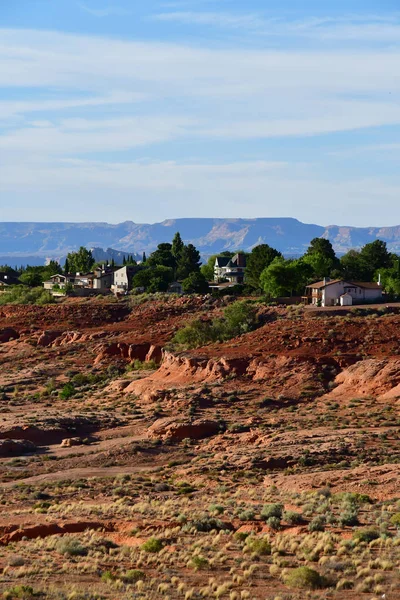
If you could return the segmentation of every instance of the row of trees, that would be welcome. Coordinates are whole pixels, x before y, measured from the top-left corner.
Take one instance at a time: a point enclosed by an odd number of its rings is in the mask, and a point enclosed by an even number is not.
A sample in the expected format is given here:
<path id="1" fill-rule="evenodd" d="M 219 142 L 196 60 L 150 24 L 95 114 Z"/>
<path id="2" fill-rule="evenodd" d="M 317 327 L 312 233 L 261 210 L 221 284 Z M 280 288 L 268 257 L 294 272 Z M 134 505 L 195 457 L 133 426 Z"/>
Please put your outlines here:
<path id="1" fill-rule="evenodd" d="M 352 281 L 377 281 L 380 275 L 384 289 L 391 295 L 400 295 L 400 257 L 388 251 L 386 243 L 380 240 L 367 244 L 360 250 L 351 250 L 341 257 L 337 257 L 330 241 L 323 238 L 315 238 L 311 242 L 305 254 L 300 259 L 285 259 L 279 251 L 266 244 L 257 245 L 247 256 L 245 283 L 248 290 L 259 290 L 272 297 L 302 294 L 307 285 L 324 277 L 341 278 Z M 200 266 L 200 254 L 193 244 L 184 244 L 179 233 L 176 233 L 171 243 L 161 243 L 147 259 L 145 254 L 136 274 L 133 279 L 133 286 L 145 289 L 150 292 L 166 291 L 171 283 L 176 280 L 182 281 L 184 291 L 189 292 L 205 293 L 208 289 L 208 282 L 214 279 L 214 266 L 216 256 L 234 256 L 233 251 L 211 256 L 206 264 Z M 0 271 L 7 271 L 18 277 L 20 282 L 31 287 L 40 286 L 53 275 L 59 273 L 86 273 L 92 270 L 96 265 L 91 251 L 82 246 L 78 251 L 69 253 L 63 270 L 57 261 L 51 261 L 48 265 L 41 267 L 28 267 L 15 270 L 8 267 L 0 267 Z M 123 258 L 123 265 L 137 265 L 132 255 Z"/>
<path id="2" fill-rule="evenodd" d="M 299 259 L 285 259 L 281 253 L 265 244 L 256 247 L 247 257 L 246 282 L 252 289 L 260 289 L 270 296 L 280 296 L 301 294 L 307 285 L 324 277 L 340 278 L 352 281 L 378 281 L 379 275 L 384 289 L 389 293 L 395 295 L 400 294 L 400 257 L 388 251 L 386 243 L 380 240 L 375 241 L 365 245 L 360 251 L 351 250 L 340 258 L 337 257 L 330 241 L 322 238 L 314 238 L 305 254 Z"/>

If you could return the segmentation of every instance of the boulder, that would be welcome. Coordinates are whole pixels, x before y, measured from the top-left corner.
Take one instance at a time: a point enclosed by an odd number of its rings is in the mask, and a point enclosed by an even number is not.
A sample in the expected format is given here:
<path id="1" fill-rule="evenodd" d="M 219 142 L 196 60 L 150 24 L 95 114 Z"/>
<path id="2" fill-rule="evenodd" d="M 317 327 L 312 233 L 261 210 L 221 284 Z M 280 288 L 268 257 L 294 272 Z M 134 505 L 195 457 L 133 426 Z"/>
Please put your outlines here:
<path id="1" fill-rule="evenodd" d="M 62 447 L 67 447 L 80 446 L 84 444 L 83 439 L 79 437 L 75 437 L 71 438 L 67 438 L 63 439 L 60 445 Z"/>
<path id="2" fill-rule="evenodd" d="M 5 440 L 0 440 L 0 457 L 17 456 L 28 454 L 36 452 L 37 448 L 35 444 L 29 441 L 25 440 L 3 439 Z"/>
<path id="3" fill-rule="evenodd" d="M 6 343 L 12 340 L 18 339 L 20 336 L 18 332 L 11 328 L 3 328 L 5 329 L 0 329 L 0 343 Z"/>
<path id="4" fill-rule="evenodd" d="M 194 421 L 184 420 L 178 420 L 172 417 L 158 419 L 148 430 L 148 437 L 153 438 L 168 440 L 167 439 L 179 441 L 187 438 L 192 439 L 201 439 L 213 436 L 220 431 L 220 425 L 217 421 L 204 419 L 199 419 Z"/>
<path id="5" fill-rule="evenodd" d="M 62 335 L 62 331 L 43 331 L 41 335 L 39 337 L 37 343 L 38 346 L 45 347 L 52 345 L 55 340 Z"/>
<path id="6" fill-rule="evenodd" d="M 146 363 L 152 361 L 157 364 L 160 364 L 162 360 L 162 348 L 159 346 L 155 345 L 151 345 L 150 348 L 147 353 L 145 359 Z"/>

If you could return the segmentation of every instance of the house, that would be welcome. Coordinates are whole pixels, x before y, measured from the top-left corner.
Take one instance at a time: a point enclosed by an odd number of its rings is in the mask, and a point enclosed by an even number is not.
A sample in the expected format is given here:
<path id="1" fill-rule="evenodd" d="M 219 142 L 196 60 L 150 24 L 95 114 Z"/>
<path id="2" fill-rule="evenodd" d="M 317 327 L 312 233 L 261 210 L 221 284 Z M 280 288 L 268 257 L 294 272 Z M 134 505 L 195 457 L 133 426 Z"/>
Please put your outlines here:
<path id="1" fill-rule="evenodd" d="M 75 275 L 68 275 L 56 274 L 51 276 L 49 280 L 44 282 L 44 288 L 51 291 L 54 287 L 56 288 L 65 289 L 67 284 L 73 284 L 75 279 Z"/>
<path id="2" fill-rule="evenodd" d="M 113 276 L 113 283 L 110 289 L 115 293 L 124 293 L 132 289 L 132 281 L 134 276 L 140 269 L 140 267 L 136 265 L 127 265 L 114 271 Z"/>
<path id="3" fill-rule="evenodd" d="M 328 278 L 324 278 L 324 280 L 311 284 L 306 289 L 306 294 L 302 299 L 305 304 L 311 304 L 317 306 L 348 306 L 354 304 L 361 304 L 378 302 L 382 300 L 383 296 L 382 288 L 380 283 L 364 282 L 355 282 L 338 279 L 332 281 Z"/>
<path id="4" fill-rule="evenodd" d="M 98 290 L 100 292 L 106 292 L 110 290 L 114 282 L 114 275 L 115 269 L 104 265 L 94 270 L 93 287 L 94 290 Z"/>
<path id="5" fill-rule="evenodd" d="M 167 292 L 170 293 L 179 294 L 179 295 L 183 294 L 183 290 L 181 282 L 175 281 L 169 285 Z"/>
<path id="6" fill-rule="evenodd" d="M 244 277 L 246 266 L 246 255 L 241 252 L 232 257 L 217 256 L 215 261 L 214 270 L 214 281 L 219 282 L 222 280 L 226 280 L 231 283 L 236 284 L 242 284 L 244 281 Z"/>

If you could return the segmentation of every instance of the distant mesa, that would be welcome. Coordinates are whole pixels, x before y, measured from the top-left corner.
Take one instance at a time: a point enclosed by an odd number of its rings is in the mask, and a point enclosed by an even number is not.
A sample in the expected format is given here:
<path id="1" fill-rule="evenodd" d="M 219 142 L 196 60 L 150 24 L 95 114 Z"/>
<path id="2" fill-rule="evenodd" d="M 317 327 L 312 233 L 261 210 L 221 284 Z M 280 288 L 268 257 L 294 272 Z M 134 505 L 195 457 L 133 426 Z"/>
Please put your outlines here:
<path id="1" fill-rule="evenodd" d="M 166 220 L 160 223 L 150 224 L 139 224 L 129 221 L 118 224 L 96 223 L 46 223 L 4 222 L 0 223 L 0 264 L 6 263 L 13 267 L 23 264 L 40 265 L 49 259 L 64 260 L 68 252 L 74 251 L 82 245 L 93 249 L 96 261 L 113 260 L 119 262 L 122 257 L 129 254 L 140 260 L 143 252 L 150 253 L 162 242 L 170 242 L 175 232 L 179 231 L 185 243 L 193 243 L 204 257 L 226 250 L 239 250 L 250 251 L 253 247 L 261 243 L 267 243 L 280 251 L 286 256 L 298 256 L 303 255 L 310 241 L 315 237 L 325 237 L 331 241 L 337 254 L 342 254 L 353 248 L 358 248 L 377 239 L 381 239 L 387 243 L 389 251 L 400 252 L 400 226 L 363 228 L 342 226 L 324 226 L 303 223 L 293 218 L 257 218 L 241 219 L 184 218 Z"/>

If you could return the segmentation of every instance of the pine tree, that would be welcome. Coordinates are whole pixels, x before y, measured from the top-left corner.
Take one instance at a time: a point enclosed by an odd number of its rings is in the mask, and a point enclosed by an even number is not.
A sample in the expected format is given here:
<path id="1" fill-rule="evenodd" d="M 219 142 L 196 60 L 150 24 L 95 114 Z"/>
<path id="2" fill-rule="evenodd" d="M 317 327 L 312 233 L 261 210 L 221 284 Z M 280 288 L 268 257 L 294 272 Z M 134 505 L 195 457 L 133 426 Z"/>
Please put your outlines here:
<path id="1" fill-rule="evenodd" d="M 69 274 L 70 270 L 70 266 L 69 263 L 68 258 L 66 258 L 64 268 L 64 272 L 66 275 Z"/>
<path id="2" fill-rule="evenodd" d="M 127 263 L 125 255 L 123 257 L 123 265 L 124 267 Z"/>
<path id="3" fill-rule="evenodd" d="M 147 260 L 146 254 L 147 253 L 143 252 L 142 261 L 142 263 L 145 263 Z"/>

